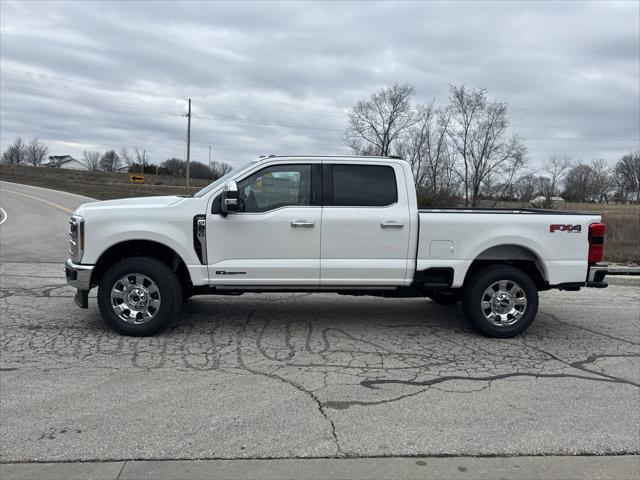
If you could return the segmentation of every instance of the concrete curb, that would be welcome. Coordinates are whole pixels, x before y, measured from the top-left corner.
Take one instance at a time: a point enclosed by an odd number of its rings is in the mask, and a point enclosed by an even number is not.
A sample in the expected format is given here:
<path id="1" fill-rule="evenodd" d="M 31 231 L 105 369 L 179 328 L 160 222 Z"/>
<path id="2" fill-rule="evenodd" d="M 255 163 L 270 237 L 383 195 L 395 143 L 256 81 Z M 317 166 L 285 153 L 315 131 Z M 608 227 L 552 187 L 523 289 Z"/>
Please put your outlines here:
<path id="1" fill-rule="evenodd" d="M 437 457 L 330 459 L 233 460 L 130 461 L 96 462 L 0 464 L 0 477 L 4 480 L 29 479 L 75 479 L 116 480 L 139 479 L 171 480 L 226 479 L 291 479 L 308 480 L 331 479 L 399 479 L 486 479 L 505 478 L 517 480 L 522 479 L 554 479 L 579 480 L 615 478 L 619 480 L 636 479 L 640 477 L 640 456 L 635 455 L 613 456 L 461 457 Z"/>

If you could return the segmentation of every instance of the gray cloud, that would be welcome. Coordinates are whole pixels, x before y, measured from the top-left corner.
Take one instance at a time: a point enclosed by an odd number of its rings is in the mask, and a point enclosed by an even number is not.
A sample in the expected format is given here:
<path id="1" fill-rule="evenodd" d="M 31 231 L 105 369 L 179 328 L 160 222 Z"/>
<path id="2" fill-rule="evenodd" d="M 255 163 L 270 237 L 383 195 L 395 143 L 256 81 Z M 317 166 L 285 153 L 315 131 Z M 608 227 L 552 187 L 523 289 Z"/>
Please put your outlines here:
<path id="1" fill-rule="evenodd" d="M 340 139 L 348 108 L 375 89 L 399 81 L 414 84 L 419 102 L 447 102 L 449 83 L 486 87 L 491 97 L 509 103 L 513 131 L 525 137 L 534 166 L 553 153 L 567 153 L 581 159 L 602 158 L 613 161 L 627 150 L 640 148 L 640 8 L 638 2 L 351 2 L 298 3 L 294 2 L 55 2 L 1 2 L 0 58 L 2 72 L 0 145 L 2 149 L 16 136 L 40 136 L 54 153 L 80 156 L 83 149 L 103 150 L 125 146 L 145 148 L 155 161 L 184 156 L 186 97 L 193 98 L 192 158 L 205 161 L 210 143 L 214 146 L 214 158 L 236 164 L 263 153 L 346 153 Z"/>

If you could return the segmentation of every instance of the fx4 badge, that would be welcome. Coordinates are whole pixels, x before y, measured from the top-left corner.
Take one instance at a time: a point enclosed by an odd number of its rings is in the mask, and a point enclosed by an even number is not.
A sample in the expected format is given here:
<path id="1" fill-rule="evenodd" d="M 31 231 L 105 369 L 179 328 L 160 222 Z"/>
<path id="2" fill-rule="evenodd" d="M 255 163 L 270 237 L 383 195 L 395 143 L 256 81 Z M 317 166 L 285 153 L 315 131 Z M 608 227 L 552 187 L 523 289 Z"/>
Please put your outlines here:
<path id="1" fill-rule="evenodd" d="M 581 233 L 581 225 L 559 224 L 551 224 L 549 227 L 549 231 L 552 233 L 558 232 L 577 233 Z"/>

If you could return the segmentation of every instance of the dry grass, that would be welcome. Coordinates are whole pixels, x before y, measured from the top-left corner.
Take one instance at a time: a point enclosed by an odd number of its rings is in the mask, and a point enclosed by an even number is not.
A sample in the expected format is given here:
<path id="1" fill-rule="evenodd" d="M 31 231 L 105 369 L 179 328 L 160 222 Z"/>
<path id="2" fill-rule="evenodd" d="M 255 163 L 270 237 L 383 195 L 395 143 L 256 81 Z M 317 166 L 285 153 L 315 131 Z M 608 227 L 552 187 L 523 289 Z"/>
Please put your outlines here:
<path id="1" fill-rule="evenodd" d="M 590 212 L 602 215 L 602 220 L 607 229 L 605 239 L 605 260 L 609 262 L 618 263 L 640 264 L 640 205 L 580 203 L 559 203 L 554 207 L 558 210 Z M 520 203 L 509 203 L 505 202 L 498 204 L 498 207 L 520 207 Z"/>
<path id="2" fill-rule="evenodd" d="M 62 190 L 103 200 L 109 199 L 142 196 L 185 194 L 191 191 L 196 191 L 208 184 L 207 180 L 192 180 L 193 187 L 189 191 L 183 186 L 184 180 L 169 176 L 145 175 L 146 184 L 129 184 L 127 173 L 94 172 L 0 165 L 0 179 L 20 183 Z M 563 203 L 557 205 L 557 209 L 600 213 L 607 228 L 605 247 L 605 257 L 608 262 L 640 264 L 640 205 Z M 518 203 L 502 203 L 497 207 L 521 207 Z"/>
<path id="3" fill-rule="evenodd" d="M 188 190 L 184 186 L 184 180 L 170 176 L 145 174 L 145 184 L 133 184 L 128 182 L 128 174 L 120 172 L 115 173 L 98 171 L 79 171 L 48 168 L 22 167 L 0 165 L 0 179 L 14 182 L 66 191 L 102 200 L 142 196 L 149 196 L 183 194 L 199 190 L 208 184 L 207 180 L 193 179 L 191 183 L 194 187 Z"/>
<path id="4" fill-rule="evenodd" d="M 566 210 L 576 210 L 601 214 L 607 229 L 605 239 L 605 259 L 610 262 L 640 264 L 640 205 L 602 204 L 578 204 L 566 203 L 560 208 Z"/>

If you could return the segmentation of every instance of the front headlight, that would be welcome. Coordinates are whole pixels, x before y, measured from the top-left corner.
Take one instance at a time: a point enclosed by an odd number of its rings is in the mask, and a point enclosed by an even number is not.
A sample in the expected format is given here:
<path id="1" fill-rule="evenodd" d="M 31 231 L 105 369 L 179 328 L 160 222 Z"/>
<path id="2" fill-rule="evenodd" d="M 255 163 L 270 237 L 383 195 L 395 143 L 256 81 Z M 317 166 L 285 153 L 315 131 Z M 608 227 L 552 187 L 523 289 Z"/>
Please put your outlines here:
<path id="1" fill-rule="evenodd" d="M 71 260 L 75 263 L 79 263 L 81 261 L 84 250 L 84 219 L 78 215 L 72 215 L 69 221 L 69 243 L 70 245 L 69 252 Z"/>

